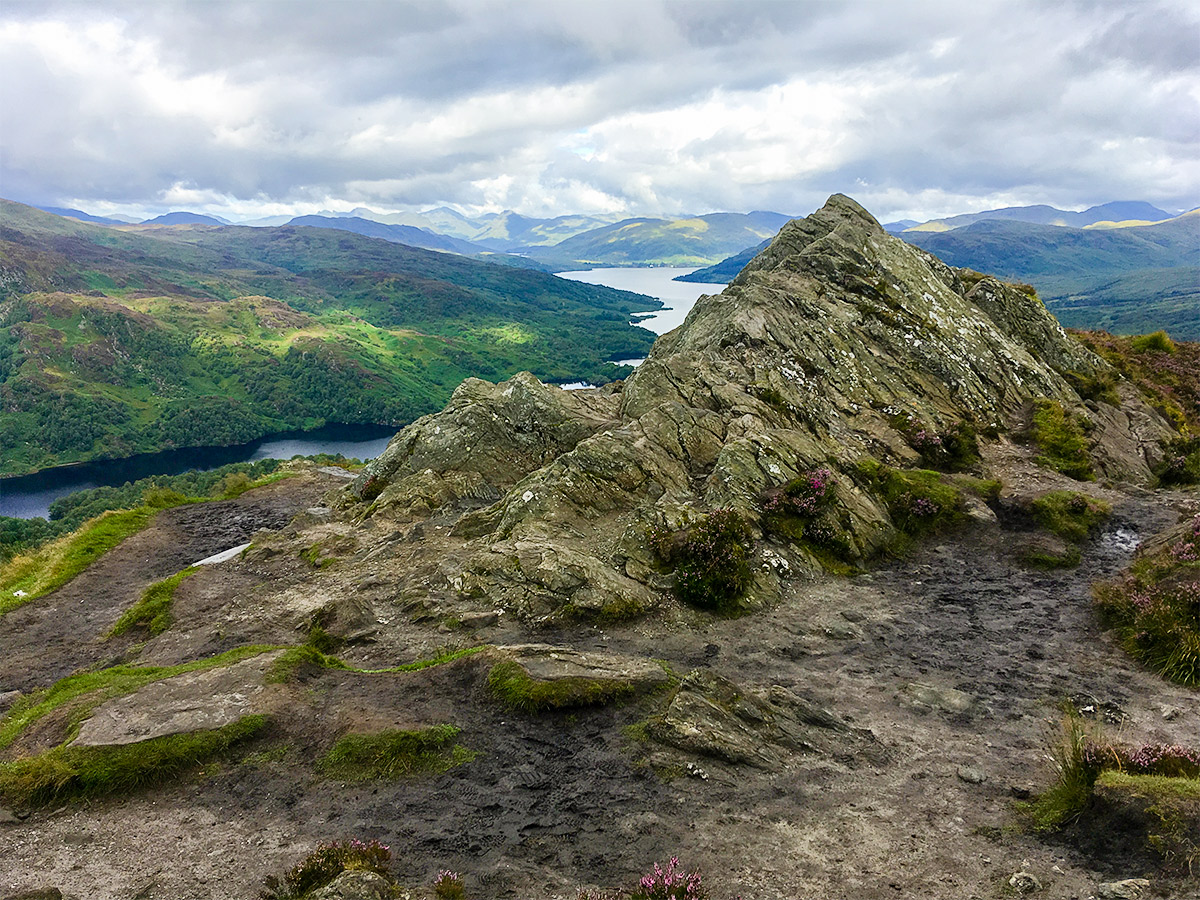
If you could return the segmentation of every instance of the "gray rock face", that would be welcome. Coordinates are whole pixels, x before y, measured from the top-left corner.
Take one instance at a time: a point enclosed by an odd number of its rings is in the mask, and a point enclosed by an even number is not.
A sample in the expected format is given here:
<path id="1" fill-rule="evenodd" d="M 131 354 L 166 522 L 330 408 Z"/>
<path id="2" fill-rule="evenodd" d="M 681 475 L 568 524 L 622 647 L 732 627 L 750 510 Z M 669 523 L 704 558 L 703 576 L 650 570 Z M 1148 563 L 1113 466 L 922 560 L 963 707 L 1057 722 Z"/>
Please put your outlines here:
<path id="1" fill-rule="evenodd" d="M 1147 481 L 1157 440 L 1168 433 L 1162 418 L 1131 392 L 1121 410 L 1098 403 L 1086 408 L 1060 371 L 1070 369 L 1085 377 L 1108 371 L 1108 365 L 1070 338 L 1035 298 L 996 280 L 957 270 L 892 236 L 851 199 L 836 194 L 814 215 L 789 223 L 720 295 L 700 298 L 681 327 L 657 340 L 647 359 L 622 386 L 565 393 L 524 374 L 496 386 L 470 379 L 457 390 L 448 407 L 405 428 L 352 485 L 353 497 L 374 501 L 375 514 L 403 518 L 449 511 L 458 516 L 452 535 L 470 541 L 475 552 L 453 584 L 463 593 L 539 621 L 566 614 L 612 618 L 650 608 L 666 586 L 645 537 L 649 525 L 686 526 L 713 508 L 736 508 L 758 522 L 764 493 L 818 467 L 831 467 L 838 480 L 837 503 L 851 558 L 868 558 L 892 541 L 896 530 L 884 503 L 854 482 L 854 464 L 867 455 L 903 466 L 919 460 L 903 429 L 914 427 L 943 431 L 962 421 L 1008 429 L 1024 421 L 1033 400 L 1049 397 L 1091 419 L 1100 475 Z M 801 547 L 794 547 L 788 574 L 820 570 L 820 562 Z M 779 593 L 775 576 L 756 578 L 752 602 Z M 995 519 L 981 511 L 974 519 L 987 525 Z"/>
<path id="2" fill-rule="evenodd" d="M 663 714 L 648 720 L 647 731 L 652 739 L 687 753 L 714 758 L 725 762 L 773 770 L 783 768 L 792 754 L 843 751 L 870 738 L 868 734 L 854 731 L 832 713 L 809 702 L 778 684 L 765 693 L 749 691 L 712 672 L 698 670 L 688 675 Z"/>
<path id="3" fill-rule="evenodd" d="M 267 693 L 264 683 L 264 672 L 280 654 L 276 652 L 263 654 L 225 667 L 183 674 L 147 685 L 130 694 L 107 701 L 96 708 L 91 717 L 83 722 L 72 746 L 107 746 L 129 744 L 167 735 L 222 728 L 246 716 L 267 711 Z"/>
<path id="4" fill-rule="evenodd" d="M 614 653 L 592 651 L 586 652 L 544 644 L 508 645 L 495 651 L 498 657 L 516 662 L 529 677 L 538 682 L 547 683 L 580 679 L 624 684 L 636 692 L 648 691 L 666 686 L 670 681 L 668 674 L 660 665 L 651 660 Z"/>
<path id="5" fill-rule="evenodd" d="M 311 900 L 388 900 L 396 895 L 392 884 L 387 878 L 374 872 L 366 871 L 345 871 L 332 882 L 311 895 Z"/>

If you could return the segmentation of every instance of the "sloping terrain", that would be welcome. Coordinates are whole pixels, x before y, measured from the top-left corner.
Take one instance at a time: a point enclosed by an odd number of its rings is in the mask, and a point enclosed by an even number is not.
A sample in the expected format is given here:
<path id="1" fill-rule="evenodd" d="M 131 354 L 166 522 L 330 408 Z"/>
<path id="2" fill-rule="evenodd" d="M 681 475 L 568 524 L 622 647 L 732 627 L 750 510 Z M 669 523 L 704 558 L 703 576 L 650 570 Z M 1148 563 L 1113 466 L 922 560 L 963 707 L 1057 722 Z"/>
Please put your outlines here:
<path id="1" fill-rule="evenodd" d="M 621 374 L 607 360 L 641 356 L 653 337 L 630 323 L 630 313 L 659 305 L 650 298 L 327 229 L 139 226 L 127 231 L 88 225 L 6 202 L 0 208 L 0 389 L 5 413 L 0 428 L 3 474 L 21 473 L 52 465 L 200 444 L 240 443 L 273 432 L 339 422 L 399 424 L 438 407 L 465 376 L 500 378 L 525 369 L 551 380 L 604 379 Z"/>
<path id="2" fill-rule="evenodd" d="M 0 891 L 54 885 L 67 897 L 250 898 L 323 840 L 378 840 L 392 848 L 391 875 L 415 897 L 429 897 L 439 869 L 461 872 L 468 897 L 576 899 L 579 890 L 635 884 L 656 860 L 701 867 L 710 898 L 1004 897 L 1016 872 L 1032 873 L 1049 897 L 1095 895 L 1100 883 L 1150 874 L 1156 896 L 1195 892 L 1185 871 L 1161 869 L 1152 849 L 1129 836 L 1098 850 L 1071 830 L 1047 838 L 1025 828 L 1016 803 L 1054 781 L 1047 729 L 1056 727 L 1062 703 L 1108 720 L 1131 742 L 1192 743 L 1200 727 L 1194 688 L 1169 683 L 1125 656 L 1092 612 L 1089 583 L 1117 574 L 1140 541 L 1200 512 L 1196 491 L 1150 489 L 1153 472 L 1177 433 L 1131 384 L 1069 336 L 1030 294 L 954 268 L 886 234 L 865 211 L 843 196 L 789 226 L 719 296 L 704 298 L 625 383 L 566 393 L 526 374 L 495 384 L 468 379 L 446 407 L 402 429 L 385 452 L 348 484 L 337 473 L 294 464 L 295 477 L 248 492 L 235 502 L 252 526 L 256 508 L 270 511 L 244 553 L 196 571 L 172 585 L 169 628 L 113 633 L 122 612 L 144 603 L 152 586 L 209 549 L 186 528 L 217 517 L 190 507 L 161 517 L 69 585 L 0 618 L 0 689 L 21 689 L 0 725 L 0 789 L 16 798 L 15 771 L 28 799 L 1 816 Z M 153 750 L 174 773 L 165 785 L 104 791 L 94 760 L 126 760 L 124 746 Z M 1072 556 L 1035 513 L 1047 496 L 1097 520 L 1070 539 L 1075 555 L 1055 568 L 1042 568 L 1031 552 Z M 438 751 L 422 760 L 347 763 L 352 748 L 438 735 Z M 173 741 L 214 741 L 186 767 L 168 754 Z"/>

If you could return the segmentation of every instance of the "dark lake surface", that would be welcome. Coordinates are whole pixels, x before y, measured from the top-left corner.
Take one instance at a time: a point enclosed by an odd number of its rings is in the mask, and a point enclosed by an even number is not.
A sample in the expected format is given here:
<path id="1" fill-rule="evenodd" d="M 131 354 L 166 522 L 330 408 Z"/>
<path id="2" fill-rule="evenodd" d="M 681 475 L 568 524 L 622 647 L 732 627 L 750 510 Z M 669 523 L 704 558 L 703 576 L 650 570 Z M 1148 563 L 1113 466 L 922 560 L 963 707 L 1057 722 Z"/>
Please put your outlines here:
<path id="1" fill-rule="evenodd" d="M 400 427 L 394 426 L 332 424 L 308 432 L 292 432 L 268 436 L 250 443 L 225 447 L 188 448 L 45 470 L 31 475 L 0 480 L 0 515 L 27 518 L 48 515 L 49 503 L 76 491 L 102 486 L 113 486 L 155 475 L 172 475 L 191 470 L 207 470 L 231 463 L 273 459 L 289 459 L 296 455 L 326 453 L 367 460 L 380 454 Z"/>

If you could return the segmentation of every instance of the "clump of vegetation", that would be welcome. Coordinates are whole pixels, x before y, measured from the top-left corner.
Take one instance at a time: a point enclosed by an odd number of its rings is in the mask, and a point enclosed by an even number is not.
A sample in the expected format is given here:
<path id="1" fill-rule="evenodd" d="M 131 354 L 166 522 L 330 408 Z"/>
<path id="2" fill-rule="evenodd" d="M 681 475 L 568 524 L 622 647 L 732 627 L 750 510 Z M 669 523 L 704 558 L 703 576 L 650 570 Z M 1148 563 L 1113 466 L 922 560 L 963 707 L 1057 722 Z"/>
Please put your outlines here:
<path id="1" fill-rule="evenodd" d="M 150 585 L 142 594 L 138 601 L 120 617 L 109 632 L 110 637 L 118 636 L 136 626 L 145 627 L 151 635 L 158 635 L 168 629 L 171 623 L 171 608 L 176 590 L 183 580 L 199 573 L 199 567 L 191 566 L 168 578 Z"/>
<path id="2" fill-rule="evenodd" d="M 1155 332 L 1130 338 L 1130 347 L 1136 353 L 1144 354 L 1151 352 L 1156 352 L 1170 354 L 1176 354 L 1178 347 L 1165 331 L 1160 330 Z"/>
<path id="3" fill-rule="evenodd" d="M 345 871 L 368 871 L 387 876 L 391 858 L 390 848 L 376 841 L 365 842 L 352 840 L 347 842 L 324 843 L 281 877 L 269 876 L 265 881 L 264 889 L 259 893 L 260 900 L 298 900 L 329 884 Z"/>
<path id="4" fill-rule="evenodd" d="M 752 583 L 752 574 L 749 562 L 751 533 L 742 516 L 732 509 L 716 509 L 696 524 L 681 532 L 672 532 L 666 529 L 650 529 L 650 544 L 661 560 L 674 570 L 676 578 L 675 591 L 680 600 L 694 606 L 722 613 L 732 613 L 738 609 L 738 602 Z"/>
<path id="5" fill-rule="evenodd" d="M 487 683 L 493 694 L 509 707 L 531 713 L 604 704 L 631 695 L 635 689 L 629 682 L 617 679 L 574 677 L 544 681 L 532 678 L 516 661 L 507 660 L 498 663 L 490 670 Z"/>
<path id="6" fill-rule="evenodd" d="M 450 870 L 440 870 L 433 886 L 434 894 L 437 900 L 463 900 L 466 896 L 465 887 L 459 874 Z"/>
<path id="7" fill-rule="evenodd" d="M 379 497 L 379 496 L 387 486 L 387 480 L 378 476 L 371 475 L 365 481 L 359 493 L 360 498 L 365 502 L 372 502 Z"/>
<path id="8" fill-rule="evenodd" d="M 1124 650 L 1170 680 L 1189 685 L 1200 685 L 1200 516 L 1195 516 L 1175 540 L 1155 553 L 1142 556 L 1120 577 L 1093 585 L 1093 593 L 1104 624 L 1114 629 Z"/>
<path id="9" fill-rule="evenodd" d="M 1098 722 L 1084 720 L 1070 705 L 1065 709 L 1058 736 L 1050 748 L 1057 778 L 1051 788 L 1024 806 L 1024 810 L 1036 831 L 1052 831 L 1070 824 L 1092 809 L 1098 791 L 1116 789 L 1137 799 L 1148 821 L 1147 842 L 1170 865 L 1181 865 L 1189 870 L 1200 857 L 1200 840 L 1195 830 L 1195 812 L 1190 825 L 1169 800 L 1184 797 L 1190 809 L 1196 810 L 1195 800 L 1200 798 L 1200 750 L 1177 745 L 1149 744 L 1133 747 L 1106 740 Z"/>
<path id="10" fill-rule="evenodd" d="M 1168 445 L 1164 459 L 1153 471 L 1160 485 L 1167 486 L 1190 485 L 1200 483 L 1200 437 L 1194 436 L 1175 440 Z"/>
<path id="11" fill-rule="evenodd" d="M 689 872 L 679 869 L 679 859 L 672 856 L 665 870 L 655 863 L 651 872 L 641 878 L 637 887 L 630 892 L 630 900 L 705 900 L 707 893 L 703 888 L 699 870 Z"/>
<path id="12" fill-rule="evenodd" d="M 904 470 L 892 468 L 868 457 L 856 463 L 856 472 L 870 490 L 884 502 L 896 527 L 906 536 L 915 537 L 937 532 L 951 526 L 961 519 L 963 502 L 961 492 L 951 483 L 947 483 L 938 472 L 919 469 Z"/>
<path id="13" fill-rule="evenodd" d="M 782 487 L 767 491 L 762 498 L 763 526 L 766 531 L 807 549 L 815 555 L 826 569 L 833 571 L 848 570 L 846 564 L 853 556 L 853 548 L 842 526 L 833 513 L 837 481 L 829 468 L 820 468 L 803 473 Z"/>
<path id="14" fill-rule="evenodd" d="M 327 776 L 346 781 L 401 778 L 421 774 L 437 774 L 473 759 L 476 754 L 457 744 L 458 728 L 447 723 L 417 730 L 387 730 L 371 734 L 353 733 L 341 736 L 318 763 L 318 769 Z"/>
<path id="15" fill-rule="evenodd" d="M 919 426 L 910 426 L 906 431 L 906 437 L 911 447 L 921 455 L 922 464 L 927 468 L 948 472 L 964 472 L 973 469 L 980 461 L 977 433 L 969 422 L 959 421 L 943 433 Z"/>
<path id="16" fill-rule="evenodd" d="M 1094 375 L 1088 375 L 1072 371 L 1061 371 L 1061 373 L 1081 399 L 1103 402 L 1116 406 L 1120 404 L 1120 399 L 1116 389 L 1116 383 L 1111 372 L 1104 371 Z"/>
<path id="17" fill-rule="evenodd" d="M 1181 434 L 1200 434 L 1200 343 L 1162 340 L 1152 335 L 1140 337 L 1120 337 L 1102 332 L 1075 332 L 1075 336 L 1110 364 L 1143 393 L 1154 408 L 1164 415 Z"/>
<path id="18" fill-rule="evenodd" d="M 1111 769 L 1100 772 L 1095 785 L 1096 795 L 1115 800 L 1132 812 L 1144 834 L 1146 846 L 1161 858 L 1165 868 L 1193 878 L 1200 859 L 1200 778 L 1131 773 Z"/>
<path id="19" fill-rule="evenodd" d="M 1066 540 L 1077 543 L 1083 541 L 1101 525 L 1111 514 L 1111 505 L 1104 501 L 1071 491 L 1053 491 L 1034 500 L 1031 509 L 1034 519 L 1043 527 Z"/>
<path id="20" fill-rule="evenodd" d="M 1032 419 L 1031 436 L 1041 452 L 1035 459 L 1039 464 L 1051 468 L 1079 481 L 1095 481 L 1095 474 L 1088 452 L 1088 442 L 1084 432 L 1086 420 L 1068 412 L 1055 400 L 1041 400 L 1035 404 Z"/>
<path id="21" fill-rule="evenodd" d="M 36 806 L 78 796 L 93 797 L 123 793 L 181 775 L 260 731 L 266 723 L 266 716 L 255 715 L 245 717 L 220 729 L 163 736 L 127 745 L 82 747 L 62 745 L 33 757 L 23 757 L 0 765 L 0 796 L 13 803 Z"/>

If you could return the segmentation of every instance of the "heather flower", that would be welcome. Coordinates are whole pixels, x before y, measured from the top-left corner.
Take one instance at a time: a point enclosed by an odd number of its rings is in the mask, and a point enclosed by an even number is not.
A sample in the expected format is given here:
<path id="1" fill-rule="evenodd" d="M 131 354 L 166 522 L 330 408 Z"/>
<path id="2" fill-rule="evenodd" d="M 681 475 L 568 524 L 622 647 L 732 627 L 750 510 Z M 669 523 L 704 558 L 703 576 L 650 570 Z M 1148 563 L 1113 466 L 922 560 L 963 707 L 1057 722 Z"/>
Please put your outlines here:
<path id="1" fill-rule="evenodd" d="M 678 858 L 672 856 L 665 870 L 655 862 L 652 872 L 642 877 L 639 882 L 638 888 L 631 892 L 631 900 L 704 900 L 705 896 L 701 884 L 701 877 L 698 871 L 688 873 L 680 870 Z"/>

